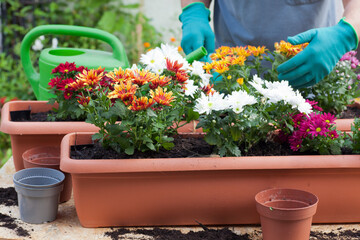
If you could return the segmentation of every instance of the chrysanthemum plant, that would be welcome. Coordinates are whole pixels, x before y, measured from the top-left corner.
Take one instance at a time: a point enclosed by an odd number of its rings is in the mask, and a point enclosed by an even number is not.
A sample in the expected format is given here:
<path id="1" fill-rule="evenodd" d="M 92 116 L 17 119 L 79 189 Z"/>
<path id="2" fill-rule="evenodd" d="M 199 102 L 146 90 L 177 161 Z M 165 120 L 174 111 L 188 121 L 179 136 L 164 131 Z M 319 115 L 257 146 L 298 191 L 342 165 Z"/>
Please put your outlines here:
<path id="1" fill-rule="evenodd" d="M 80 108 L 78 104 L 79 96 L 80 92 L 70 86 L 70 84 L 76 81 L 76 76 L 81 73 L 86 69 L 82 66 L 77 67 L 75 63 L 64 62 L 60 64 L 55 68 L 52 71 L 54 78 L 51 79 L 49 83 L 49 92 L 55 96 L 49 99 L 49 104 L 54 104 L 56 101 L 59 105 L 59 108 L 53 110 L 57 113 L 55 114 L 50 114 L 48 118 L 51 120 L 84 120 L 86 117 L 86 113 Z"/>
<path id="2" fill-rule="evenodd" d="M 331 114 L 323 113 L 321 108 L 317 106 L 317 102 L 306 100 L 298 90 L 294 90 L 286 81 L 277 81 L 276 66 L 287 58 L 280 53 L 271 58 L 265 54 L 273 54 L 262 47 L 254 47 L 248 46 L 240 48 L 220 47 L 211 57 L 214 62 L 208 63 L 203 67 L 209 72 L 213 71 L 221 75 L 222 83 L 217 86 L 220 91 L 208 96 L 202 95 L 197 101 L 195 110 L 201 114 L 199 123 L 197 127 L 202 128 L 206 133 L 205 140 L 210 144 L 215 146 L 220 156 L 235 156 L 246 155 L 258 144 L 272 142 L 284 143 L 294 151 L 298 151 L 325 154 L 340 154 L 345 143 L 346 136 L 340 134 L 335 128 L 334 121 L 335 117 Z M 300 52 L 306 45 L 301 45 L 286 49 L 293 54 Z M 273 62 L 272 69 L 267 69 L 260 65 L 262 61 Z M 253 71 L 263 75 L 264 80 L 257 75 L 253 75 Z M 279 44 L 277 48 L 284 45 Z"/>
<path id="3" fill-rule="evenodd" d="M 161 48 L 153 49 L 141 57 L 141 64 L 135 65 L 130 69 L 115 69 L 109 73 L 101 72 L 96 75 L 88 73 L 95 70 L 88 70 L 77 76 L 77 80 L 68 86 L 80 89 L 83 94 L 78 98 L 82 108 L 87 114 L 87 121 L 95 125 L 101 130 L 93 136 L 93 140 L 99 140 L 105 148 L 109 147 L 119 152 L 123 152 L 130 155 L 137 151 L 158 151 L 162 149 L 170 149 L 174 146 L 173 141 L 178 129 L 183 124 L 198 117 L 192 110 L 195 97 L 202 93 L 209 94 L 212 90 L 208 82 L 210 77 L 202 68 L 202 63 L 195 62 L 191 65 L 178 53 L 177 49 L 168 45 L 162 45 Z M 107 86 L 98 83 L 104 82 L 107 77 Z"/>
<path id="4" fill-rule="evenodd" d="M 339 61 L 334 68 L 333 71 L 317 84 L 311 87 L 300 89 L 301 94 L 308 99 L 318 102 L 318 105 L 323 108 L 325 112 L 329 112 L 336 115 L 340 114 L 351 104 L 353 99 L 359 97 L 360 93 L 358 90 L 358 86 L 360 78 L 359 72 L 360 68 L 360 63 L 356 56 L 356 51 L 352 51 L 345 54 Z M 272 53 L 274 56 L 272 76 L 275 80 L 277 74 L 276 69 L 278 65 L 286 61 L 294 56 L 304 49 L 308 44 L 298 45 L 292 45 L 284 41 L 275 44 L 275 51 Z"/>

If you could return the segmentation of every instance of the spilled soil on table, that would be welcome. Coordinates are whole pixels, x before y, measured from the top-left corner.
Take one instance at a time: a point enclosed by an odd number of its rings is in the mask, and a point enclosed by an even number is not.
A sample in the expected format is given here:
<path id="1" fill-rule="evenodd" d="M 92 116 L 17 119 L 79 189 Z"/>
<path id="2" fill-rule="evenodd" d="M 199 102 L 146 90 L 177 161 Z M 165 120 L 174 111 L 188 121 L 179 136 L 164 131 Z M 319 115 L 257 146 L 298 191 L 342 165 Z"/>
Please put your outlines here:
<path id="1" fill-rule="evenodd" d="M 111 237 L 112 240 L 123 239 L 122 236 L 130 233 L 135 234 L 143 235 L 144 236 L 148 236 L 153 239 L 160 240 L 250 240 L 248 233 L 243 235 L 238 235 L 226 228 L 218 229 L 209 229 L 205 227 L 203 231 L 199 231 L 195 232 L 191 231 L 187 233 L 183 233 L 179 230 L 172 230 L 157 228 L 151 229 L 153 230 L 143 229 L 131 230 L 124 228 L 115 229 L 111 231 L 106 232 L 104 236 Z"/>
<path id="2" fill-rule="evenodd" d="M 29 232 L 17 224 L 17 219 L 2 213 L 0 213 L 0 227 L 3 227 L 12 230 L 14 230 L 16 234 L 20 237 L 28 237 L 30 236 Z M 6 188 L 0 188 L 0 205 L 9 206 L 16 206 L 18 205 L 18 201 L 17 194 L 14 188 L 13 187 L 10 187 Z"/>

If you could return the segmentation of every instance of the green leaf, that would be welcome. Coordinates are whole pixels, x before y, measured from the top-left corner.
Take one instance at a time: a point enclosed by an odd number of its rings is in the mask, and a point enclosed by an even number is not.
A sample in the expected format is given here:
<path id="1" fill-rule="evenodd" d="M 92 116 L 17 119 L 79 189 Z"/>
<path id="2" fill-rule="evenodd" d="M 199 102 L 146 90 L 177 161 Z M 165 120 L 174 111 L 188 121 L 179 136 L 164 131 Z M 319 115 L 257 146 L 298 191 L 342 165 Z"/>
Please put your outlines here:
<path id="1" fill-rule="evenodd" d="M 154 147 L 153 143 L 147 143 L 146 145 L 150 150 L 155 151 L 156 151 L 155 146 Z"/>
<path id="2" fill-rule="evenodd" d="M 114 11 L 105 11 L 102 16 L 97 25 L 98 28 L 102 29 L 111 33 L 114 31 L 114 22 L 116 22 L 117 16 L 116 12 Z"/>
<path id="3" fill-rule="evenodd" d="M 239 128 L 235 127 L 231 127 L 230 130 L 231 135 L 233 140 L 236 141 L 238 141 L 242 135 L 242 132 Z"/>
<path id="4" fill-rule="evenodd" d="M 194 111 L 193 108 L 189 108 L 187 113 L 186 120 L 187 122 L 191 122 L 190 121 L 199 119 L 200 115 L 199 113 Z"/>
<path id="5" fill-rule="evenodd" d="M 96 133 L 92 135 L 92 139 L 93 141 L 102 139 L 103 137 L 103 135 L 99 133 Z"/>
<path id="6" fill-rule="evenodd" d="M 134 153 L 134 146 L 130 146 L 125 149 L 125 153 L 128 155 L 133 155 Z"/>
<path id="7" fill-rule="evenodd" d="M 146 110 L 147 116 L 152 117 L 157 117 L 157 114 L 151 109 L 149 108 Z"/>
<path id="8" fill-rule="evenodd" d="M 174 146 L 174 143 L 170 142 L 165 142 L 161 144 L 162 147 L 167 150 L 171 150 Z"/>
<path id="9" fill-rule="evenodd" d="M 218 141 L 217 136 L 214 134 L 210 132 L 206 134 L 204 138 L 204 139 L 208 144 L 213 145 L 217 145 Z"/>

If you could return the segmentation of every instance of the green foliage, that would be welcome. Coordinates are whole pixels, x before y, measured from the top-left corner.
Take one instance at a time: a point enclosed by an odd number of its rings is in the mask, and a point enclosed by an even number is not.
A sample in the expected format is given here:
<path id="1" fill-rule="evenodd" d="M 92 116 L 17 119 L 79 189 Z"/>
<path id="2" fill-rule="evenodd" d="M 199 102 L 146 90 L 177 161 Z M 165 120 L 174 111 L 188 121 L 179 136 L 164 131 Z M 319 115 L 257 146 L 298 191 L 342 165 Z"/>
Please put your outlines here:
<path id="1" fill-rule="evenodd" d="M 352 144 L 353 152 L 359 154 L 360 152 L 360 118 L 355 118 L 352 126 L 351 127 L 352 133 L 352 137 L 353 139 Z"/>

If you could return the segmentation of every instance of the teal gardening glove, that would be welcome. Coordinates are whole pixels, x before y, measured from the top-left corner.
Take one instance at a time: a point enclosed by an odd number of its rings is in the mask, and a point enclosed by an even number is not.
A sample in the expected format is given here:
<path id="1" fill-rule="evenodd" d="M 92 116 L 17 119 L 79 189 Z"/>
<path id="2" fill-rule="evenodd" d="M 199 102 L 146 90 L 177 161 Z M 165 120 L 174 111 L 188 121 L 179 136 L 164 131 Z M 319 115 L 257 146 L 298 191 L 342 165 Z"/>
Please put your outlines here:
<path id="1" fill-rule="evenodd" d="M 278 66 L 277 70 L 279 74 L 278 76 L 279 80 L 288 80 L 290 85 L 291 85 L 295 88 L 302 88 L 314 85 L 319 82 L 332 71 L 339 59 L 347 52 L 357 48 L 359 40 L 354 28 L 347 22 L 343 19 L 336 25 L 332 27 L 313 29 L 288 38 L 288 42 L 294 45 L 301 44 L 309 42 L 309 45 L 301 52 L 289 60 Z"/>
<path id="2" fill-rule="evenodd" d="M 178 17 L 182 23 L 182 38 L 181 45 L 186 55 L 192 52 L 200 47 L 204 46 L 208 53 L 213 53 L 215 49 L 215 37 L 209 23 L 210 17 L 210 10 L 206 8 L 203 3 L 198 2 L 190 4 L 183 9 L 182 14 Z"/>

